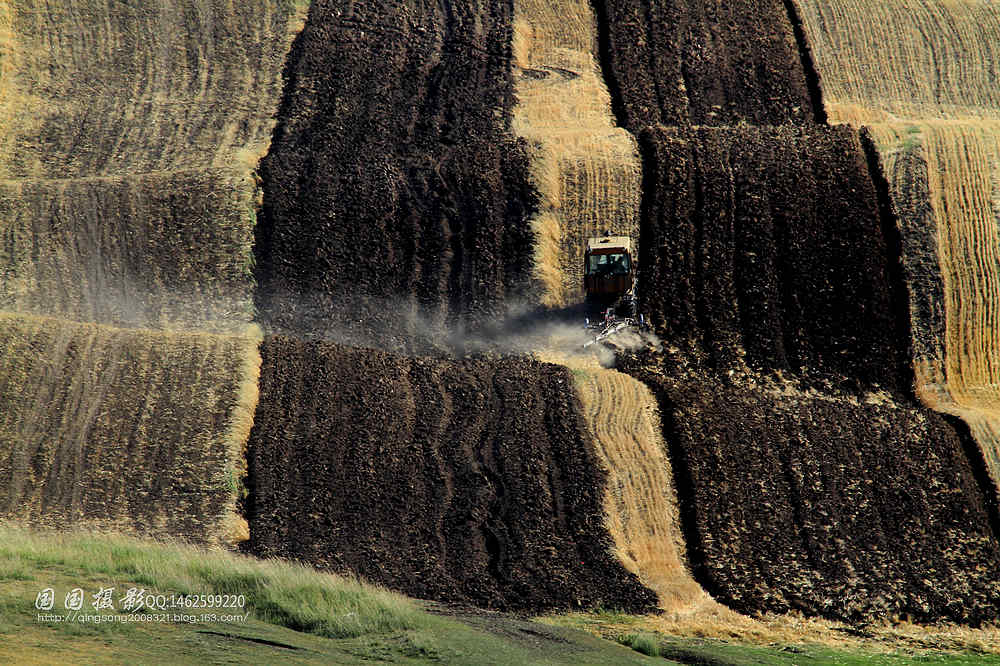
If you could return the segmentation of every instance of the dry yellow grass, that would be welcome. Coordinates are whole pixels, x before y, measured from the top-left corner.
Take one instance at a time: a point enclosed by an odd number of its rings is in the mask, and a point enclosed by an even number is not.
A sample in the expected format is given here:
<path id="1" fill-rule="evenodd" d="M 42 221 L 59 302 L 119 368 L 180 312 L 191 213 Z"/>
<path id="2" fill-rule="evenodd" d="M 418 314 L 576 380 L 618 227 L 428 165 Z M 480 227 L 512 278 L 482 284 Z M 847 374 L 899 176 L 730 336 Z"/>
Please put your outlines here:
<path id="1" fill-rule="evenodd" d="M 53 5 L 35 0 L 11 0 L 0 8 L 0 232 L 7 241 L 0 253 L 0 308 L 114 325 L 234 333 L 246 326 L 252 315 L 251 245 L 260 191 L 252 172 L 268 147 L 281 91 L 281 73 L 293 36 L 302 26 L 307 5 L 297 0 L 265 0 L 249 3 L 209 0 L 131 4 L 102 0 L 71 0 Z"/>
<path id="2" fill-rule="evenodd" d="M 656 593 L 664 616 L 678 622 L 719 623 L 729 626 L 742 625 L 749 620 L 715 602 L 692 577 L 687 564 L 670 461 L 663 441 L 658 407 L 650 390 L 638 380 L 617 371 L 601 367 L 596 358 L 589 356 L 568 356 L 554 352 L 542 353 L 544 360 L 561 364 L 571 369 L 600 462 L 608 474 L 605 504 L 606 526 L 615 544 L 616 555 L 626 569 L 635 574 L 644 585 Z"/>
<path id="3" fill-rule="evenodd" d="M 0 369 L 0 479 L 0 518 L 46 526 L 84 525 L 128 533 L 176 537 L 209 544 L 226 544 L 246 537 L 246 529 L 235 512 L 240 480 L 246 468 L 243 455 L 257 399 L 256 379 L 259 368 L 259 331 L 249 329 L 243 337 L 120 329 L 10 313 L 0 313 L 0 349 L 4 349 L 4 362 Z"/>
<path id="4" fill-rule="evenodd" d="M 637 237 L 641 178 L 641 169 L 634 137 L 614 125 L 609 96 L 594 55 L 596 44 L 596 23 L 587 0 L 516 0 L 515 7 L 514 58 L 518 104 L 514 113 L 513 129 L 533 146 L 532 178 L 541 195 L 540 209 L 532 225 L 539 237 L 536 253 L 536 275 L 543 287 L 543 304 L 558 307 L 582 300 L 582 258 L 585 239 L 607 230 Z"/>
<path id="5" fill-rule="evenodd" d="M 935 336 L 934 342 L 918 346 L 915 363 L 917 393 L 928 406 L 962 417 L 970 426 L 995 481 L 1000 484 L 1000 364 L 1000 186 L 997 179 L 1000 166 L 1000 122 L 968 119 L 960 121 L 932 119 L 918 122 L 875 125 L 871 127 L 904 224 L 904 233 L 920 233 L 918 221 L 905 219 L 914 202 L 903 202 L 905 181 L 903 156 L 910 150 L 919 154 L 920 163 L 926 165 L 926 195 L 930 219 L 922 224 L 931 224 L 935 245 L 942 298 L 944 326 L 935 328 L 921 318 L 922 308 L 915 308 L 911 315 L 915 336 Z M 917 269 L 911 267 L 911 291 L 919 291 L 926 283 Z"/>
<path id="6" fill-rule="evenodd" d="M 214 169 L 124 177 L 59 180 L 20 180 L 0 182 L 0 232 L 6 240 L 0 250 L 0 309 L 57 315 L 76 320 L 152 328 L 235 332 L 243 329 L 252 318 L 253 282 L 251 273 L 254 224 L 254 182 L 243 173 Z"/>
<path id="7" fill-rule="evenodd" d="M 677 618 L 668 614 L 626 618 L 617 624 L 614 617 L 599 617 L 577 614 L 545 618 L 547 622 L 586 629 L 599 636 L 610 637 L 643 631 L 660 632 L 669 636 L 730 641 L 774 647 L 801 644 L 815 644 L 834 649 L 859 649 L 876 653 L 895 654 L 902 652 L 940 651 L 976 652 L 1000 654 L 1000 627 L 994 626 L 975 629 L 954 625 L 923 626 L 906 622 L 866 626 L 864 632 L 859 635 L 856 627 L 849 627 L 821 619 L 803 617 L 795 614 L 769 615 L 757 620 L 730 613 L 730 617 L 714 618 L 699 616 Z"/>
<path id="8" fill-rule="evenodd" d="M 72 0 L 54 5 L 36 0 L 14 0 L 8 4 L 8 27 L 18 46 L 12 82 L 17 95 L 35 100 L 31 114 L 19 113 L 3 128 L 11 149 L 0 162 L 0 178 L 57 178 L 131 174 L 170 170 L 241 165 L 249 169 L 266 150 L 274 122 L 274 113 L 280 94 L 280 76 L 289 42 L 288 27 L 299 22 L 303 8 L 291 0 L 233 3 L 226 0 L 191 0 L 130 4 L 109 0 Z"/>
<path id="9" fill-rule="evenodd" d="M 596 635 L 627 634 L 641 628 L 673 636 L 733 640 L 763 645 L 815 643 L 834 648 L 861 648 L 889 653 L 908 648 L 927 650 L 977 650 L 1000 653 L 1000 627 L 972 629 L 950 625 L 928 627 L 902 622 L 867 627 L 868 636 L 853 637 L 843 624 L 793 614 L 755 618 L 745 617 L 717 603 L 693 580 L 686 562 L 670 462 L 665 450 L 656 402 L 646 386 L 629 376 L 600 366 L 596 359 L 548 351 L 540 354 L 545 361 L 562 364 L 573 371 L 587 422 L 596 445 L 596 451 L 607 472 L 606 523 L 622 564 L 658 595 L 662 614 L 627 619 L 617 628 L 612 617 L 552 618 L 553 622 L 589 626 Z"/>
<path id="10" fill-rule="evenodd" d="M 1000 64 L 1000 4 L 978 0 L 885 0 L 877 2 L 862 0 L 797 0 L 822 83 L 824 99 L 831 122 L 868 123 L 907 119 L 946 118 L 1000 118 L 1000 86 L 996 85 Z"/>
<path id="11" fill-rule="evenodd" d="M 103 529 L 229 545 L 247 538 L 247 526 L 235 507 L 246 470 L 245 450 L 257 401 L 260 331 L 249 325 L 252 312 L 252 241 L 260 188 L 252 172 L 268 147 L 281 90 L 281 73 L 292 38 L 302 27 L 308 4 L 297 0 L 233 3 L 228 0 L 193 0 L 122 3 L 109 0 L 71 0 L 53 5 L 35 0 L 0 2 L 0 237 L 0 350 L 0 479 L 0 517 L 40 525 L 84 524 Z"/>

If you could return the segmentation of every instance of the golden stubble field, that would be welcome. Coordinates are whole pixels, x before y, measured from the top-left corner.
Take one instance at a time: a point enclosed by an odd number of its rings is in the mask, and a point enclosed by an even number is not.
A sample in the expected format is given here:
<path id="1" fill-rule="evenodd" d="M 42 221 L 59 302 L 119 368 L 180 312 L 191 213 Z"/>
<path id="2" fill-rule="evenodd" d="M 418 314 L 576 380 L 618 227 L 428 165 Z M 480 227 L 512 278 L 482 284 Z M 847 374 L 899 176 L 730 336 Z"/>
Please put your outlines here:
<path id="1" fill-rule="evenodd" d="M 556 308 L 582 301 L 582 260 L 586 238 L 608 231 L 638 238 L 638 218 L 641 182 L 641 166 L 634 137 L 616 124 L 611 112 L 611 100 L 595 56 L 597 37 L 595 19 L 589 3 L 583 0 L 516 0 L 513 47 L 516 92 L 519 102 L 514 111 L 513 132 L 529 141 L 532 148 L 532 176 L 542 198 L 532 225 L 538 236 L 535 271 L 542 286 L 542 303 Z"/>
<path id="2" fill-rule="evenodd" d="M 222 0 L 128 4 L 99 0 L 74 0 L 58 3 L 16 0 L 0 5 L 0 236 L 0 321 L 5 359 L 0 374 L 0 468 L 11 481 L 0 496 L 3 518 L 50 526 L 84 523 L 91 527 L 180 537 L 212 545 L 246 540 L 246 525 L 235 509 L 245 468 L 244 453 L 256 400 L 260 332 L 253 325 L 253 242 L 260 188 L 254 169 L 268 147 L 281 91 L 281 72 L 293 38 L 303 24 L 305 5 L 294 0 L 270 0 L 236 5 Z"/>

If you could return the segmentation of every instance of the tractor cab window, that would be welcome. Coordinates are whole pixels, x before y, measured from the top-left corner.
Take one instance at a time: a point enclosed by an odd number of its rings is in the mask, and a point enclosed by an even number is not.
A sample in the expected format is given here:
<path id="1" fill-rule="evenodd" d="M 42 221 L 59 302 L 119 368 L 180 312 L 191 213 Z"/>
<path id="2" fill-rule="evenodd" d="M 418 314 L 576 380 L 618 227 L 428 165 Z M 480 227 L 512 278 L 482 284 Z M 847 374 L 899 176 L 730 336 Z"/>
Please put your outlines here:
<path id="1" fill-rule="evenodd" d="M 628 255 L 624 253 L 616 254 L 593 254 L 588 257 L 587 273 L 590 275 L 607 276 L 614 275 L 627 275 L 630 271 L 630 265 Z"/>

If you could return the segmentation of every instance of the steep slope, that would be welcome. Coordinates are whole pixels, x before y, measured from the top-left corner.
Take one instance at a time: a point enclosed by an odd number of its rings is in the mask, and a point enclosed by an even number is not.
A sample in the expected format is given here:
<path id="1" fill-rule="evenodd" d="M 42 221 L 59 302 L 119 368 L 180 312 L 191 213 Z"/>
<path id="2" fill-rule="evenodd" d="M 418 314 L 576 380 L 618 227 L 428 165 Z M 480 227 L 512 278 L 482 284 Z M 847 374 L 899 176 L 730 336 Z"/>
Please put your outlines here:
<path id="1" fill-rule="evenodd" d="M 393 2 L 369 5 L 318 0 L 311 5 L 308 23 L 294 47 L 288 69 L 285 96 L 272 149 L 261 165 L 265 188 L 264 217 L 256 240 L 262 287 L 261 308 L 268 324 L 302 335 L 337 335 L 338 339 L 406 349 L 426 344 L 448 324 L 474 326 L 478 320 L 502 313 L 510 300 L 522 297 L 533 251 L 526 207 L 532 199 L 526 177 L 527 161 L 519 144 L 507 132 L 513 100 L 510 63 L 512 9 L 508 3 L 491 0 L 434 5 Z"/>
<path id="2" fill-rule="evenodd" d="M 1000 309 L 998 298 L 1000 259 L 996 252 L 1000 206 L 998 167 L 1000 163 L 1000 48 L 1000 10 L 990 3 L 972 2 L 937 3 L 915 0 L 884 2 L 872 11 L 845 0 L 827 3 L 801 2 L 803 18 L 821 71 L 832 121 L 870 125 L 878 154 L 883 164 L 896 217 L 903 236 L 903 257 L 910 293 L 918 394 L 930 407 L 961 416 L 970 424 L 996 486 L 1000 481 L 1000 395 L 997 390 Z"/>
<path id="3" fill-rule="evenodd" d="M 888 279 L 886 247 L 879 224 L 876 195 L 857 136 L 848 129 L 784 127 L 767 128 L 675 130 L 666 128 L 645 130 L 641 138 L 648 171 L 642 232 L 656 241 L 645 246 L 641 307 L 672 343 L 695 356 L 706 354 L 709 365 L 724 371 L 744 361 L 753 368 L 851 378 L 866 385 L 876 383 L 889 388 L 907 388 L 905 349 L 908 341 L 898 331 Z"/>
<path id="4" fill-rule="evenodd" d="M 251 257 L 255 186 L 249 176 L 225 168 L 157 173 L 126 177 L 49 180 L 20 179 L 0 183 L 0 216 L 6 240 L 0 251 L 0 308 L 33 313 L 47 313 L 75 320 L 157 328 L 238 332 L 251 320 L 253 304 Z"/>
<path id="5" fill-rule="evenodd" d="M 664 355 L 631 358 L 623 368 L 649 385 L 657 397 L 678 486 L 683 530 L 695 576 L 713 596 L 744 612 L 794 610 L 852 621 L 906 614 L 925 620 L 987 621 L 1000 610 L 1000 590 L 991 574 L 1000 564 L 995 513 L 987 503 L 967 432 L 916 404 L 909 394 L 913 379 L 905 292 L 891 252 L 898 242 L 858 135 L 813 123 L 824 118 L 806 44 L 796 39 L 797 19 L 780 3 L 611 3 L 597 2 L 606 78 L 612 82 L 619 122 L 639 135 L 644 173 L 641 219 L 641 303 L 665 340 Z"/>
<path id="6" fill-rule="evenodd" d="M 351 572 L 419 597 L 460 601 L 493 608 L 527 610 L 602 605 L 639 611 L 651 607 L 656 599 L 613 557 L 602 514 L 603 478 L 579 412 L 568 370 L 519 357 L 496 360 L 443 360 L 407 357 L 326 343 L 269 336 L 262 347 L 261 397 L 249 444 L 250 548 L 257 555 L 291 557 L 333 570 Z"/>
<path id="7" fill-rule="evenodd" d="M 250 174 L 267 147 L 279 94 L 280 73 L 297 9 L 291 0 L 267 0 L 235 6 L 221 1 L 131 5 L 110 2 L 50 4 L 19 0 L 6 9 L 0 118 L 6 118 L 0 138 L 0 224 L 6 239 L 0 282 L 0 308 L 123 325 L 237 332 L 250 321 L 253 286 L 251 271 L 256 184 Z"/>
<path id="8" fill-rule="evenodd" d="M 302 10 L 294 0 L 264 0 L 235 4 L 219 0 L 130 3 L 73 0 L 57 3 L 17 0 L 0 6 L 0 275 L 3 365 L 0 375 L 0 489 L 4 519 L 57 526 L 82 524 L 215 544 L 246 540 L 246 523 L 236 512 L 246 441 L 256 401 L 259 338 L 253 326 L 252 244 L 259 190 L 252 170 L 267 147 L 280 94 L 281 70 Z"/>
<path id="9" fill-rule="evenodd" d="M 730 2 L 703 0 L 648 3 L 640 0 L 594 0 L 599 22 L 604 73 L 615 98 L 615 111 L 620 124 L 635 134 L 644 127 L 660 124 L 671 126 L 697 125 L 726 126 L 747 122 L 752 125 L 809 124 L 815 119 L 815 109 L 786 8 L 781 0 L 737 0 Z"/>
<path id="10" fill-rule="evenodd" d="M 997 64 L 1000 60 L 1000 9 L 993 3 L 976 0 L 890 0 L 874 4 L 855 0 L 795 0 L 823 83 L 823 98 L 832 121 L 859 124 L 891 122 L 897 119 L 968 118 L 1000 119 L 1000 89 L 997 85 Z"/>
<path id="11" fill-rule="evenodd" d="M 614 542 L 616 557 L 648 588 L 656 593 L 660 608 L 676 618 L 707 617 L 732 621 L 736 615 L 714 601 L 692 577 L 681 527 L 671 461 L 663 439 L 658 405 L 648 387 L 627 374 L 601 367 L 596 359 L 583 357 L 560 357 L 549 354 L 545 357 L 571 368 L 583 409 L 583 416 L 595 446 L 596 461 L 607 474 L 604 498 L 606 527 Z"/>
<path id="12" fill-rule="evenodd" d="M 587 0 L 518 0 L 515 5 L 513 56 L 517 105 L 514 109 L 513 131 L 527 140 L 531 150 L 531 178 L 541 197 L 532 225 L 537 237 L 534 267 L 542 289 L 541 299 L 544 304 L 557 307 L 582 302 L 583 252 L 586 238 L 608 231 L 637 237 L 641 179 L 641 167 L 634 137 L 614 124 L 609 95 L 596 60 L 597 36 L 595 18 Z"/>

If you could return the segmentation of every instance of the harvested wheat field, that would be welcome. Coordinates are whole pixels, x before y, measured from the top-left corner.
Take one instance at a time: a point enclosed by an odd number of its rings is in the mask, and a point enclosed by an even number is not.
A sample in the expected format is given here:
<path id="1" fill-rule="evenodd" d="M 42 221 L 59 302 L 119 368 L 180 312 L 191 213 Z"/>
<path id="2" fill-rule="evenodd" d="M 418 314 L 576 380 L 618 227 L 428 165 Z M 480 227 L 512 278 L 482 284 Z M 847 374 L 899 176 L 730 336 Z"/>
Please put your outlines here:
<path id="1" fill-rule="evenodd" d="M 208 544 L 224 544 L 246 539 L 246 525 L 235 507 L 245 466 L 244 449 L 257 400 L 258 336 L 232 337 L 119 329 L 23 315 L 1 314 L 0 319 L 0 346 L 5 353 L 0 373 L 0 518 L 35 525 L 58 527 L 85 525 L 99 529 L 183 539 Z"/>
<path id="2" fill-rule="evenodd" d="M 65 179 L 221 167 L 249 171 L 266 151 L 281 83 L 280 74 L 298 8 L 296 0 L 258 0 L 236 6 L 224 0 L 157 2 L 134 5 L 106 0 L 69 0 L 59 3 L 13 0 L 7 4 L 0 43 L 6 42 L 3 89 L 0 116 L 10 118 L 0 139 L 0 179 Z"/>
<path id="3" fill-rule="evenodd" d="M 293 560 L 369 580 L 422 599 L 514 612 L 614 609 L 647 616 L 629 620 L 692 636 L 829 638 L 834 626 L 920 622 L 982 627 L 1000 618 L 1000 395 L 1000 222 L 999 11 L 983 2 L 756 0 L 480 0 L 443 2 L 302 0 L 112 2 L 11 0 L 0 12 L 0 521 L 61 528 L 70 525 L 175 538 Z M 639 250 L 639 306 L 655 330 L 608 368 L 578 349 L 583 241 L 605 231 L 631 235 Z"/>
<path id="4" fill-rule="evenodd" d="M 540 283 L 542 304 L 559 307 L 583 301 L 583 250 L 587 238 L 609 232 L 638 238 L 638 215 L 642 170 L 633 136 L 614 125 L 610 99 L 597 62 L 597 29 L 591 6 L 586 0 L 517 0 L 515 7 L 513 46 L 516 104 L 511 129 L 529 142 L 531 158 L 531 178 L 541 197 L 531 225 L 536 235 L 535 274 Z"/>
<path id="5" fill-rule="evenodd" d="M 660 610 L 677 622 L 703 622 L 734 627 L 746 621 L 711 598 L 692 577 L 681 526 L 671 462 L 663 436 L 658 405 L 653 394 L 645 384 L 624 373 L 601 367 L 596 359 L 583 356 L 565 357 L 550 352 L 541 356 L 571 369 L 599 466 L 607 473 L 604 495 L 605 526 L 614 542 L 614 553 L 626 568 L 637 576 L 642 584 L 656 593 Z"/>
<path id="6" fill-rule="evenodd" d="M 130 177 L 41 180 L 22 179 L 0 183 L 0 226 L 6 239 L 0 250 L 0 309 L 41 314 L 56 313 L 68 319 L 173 330 L 180 329 L 238 333 L 251 321 L 253 307 L 252 244 L 255 219 L 253 194 L 256 188 L 249 176 L 225 168 L 153 173 Z"/>
<path id="7" fill-rule="evenodd" d="M 262 347 L 261 395 L 249 444 L 250 549 L 255 555 L 293 557 L 333 571 L 351 572 L 418 597 L 472 603 L 480 607 L 519 610 L 604 606 L 640 611 L 655 607 L 656 599 L 611 553 L 612 543 L 603 521 L 603 479 L 581 412 L 569 370 L 517 356 L 496 360 L 451 360 L 407 357 L 327 343 L 269 336 Z"/>
<path id="8" fill-rule="evenodd" d="M 922 400 L 933 408 L 961 416 L 972 428 L 995 483 L 1000 481 L 1000 440 L 993 434 L 1000 419 L 1000 258 L 998 254 L 1000 202 L 996 165 L 1000 164 L 1000 123 L 928 120 L 918 123 L 872 126 L 885 169 L 898 222 L 909 253 L 903 255 L 910 290 L 917 390 Z M 916 190 L 910 183 L 921 183 Z"/>
<path id="9" fill-rule="evenodd" d="M 978 118 L 1000 119 L 1000 8 L 995 3 L 976 0 L 885 0 L 875 3 L 856 0 L 795 0 L 822 83 L 823 99 L 831 121 L 860 125 L 910 119 L 945 118 L 949 119 Z"/>
<path id="10" fill-rule="evenodd" d="M 45 3 L 17 0 L 0 8 L 0 236 L 0 317 L 3 334 L 2 446 L 3 518 L 38 525 L 82 525 L 219 545 L 247 539 L 246 525 L 237 508 L 246 442 L 256 400 L 259 337 L 252 326 L 254 291 L 252 247 L 260 187 L 252 172 L 268 145 L 278 101 L 285 55 L 302 18 L 298 2 L 158 2 L 133 5 L 101 1 Z"/>
<path id="11" fill-rule="evenodd" d="M 251 322 L 253 297 L 251 248 L 259 190 L 251 172 L 266 151 L 278 102 L 284 56 L 299 20 L 295 1 L 243 3 L 237 8 L 226 2 L 148 3 L 138 6 L 109 2 L 40 3 L 20 0 L 5 7 L 0 32 L 3 78 L 0 87 L 0 119 L 7 119 L 0 134 L 0 231 L 6 240 L 0 273 L 0 308 L 121 326 L 237 332 Z"/>
<path id="12" fill-rule="evenodd" d="M 996 510 L 988 501 L 989 485 L 966 429 L 919 406 L 909 394 L 913 378 L 905 268 L 892 259 L 900 241 L 863 140 L 851 129 L 819 127 L 826 117 L 799 17 L 777 1 L 765 7 L 700 3 L 597 3 L 602 58 L 618 122 L 639 135 L 644 173 L 641 217 L 640 304 L 664 339 L 664 355 L 632 357 L 622 369 L 647 383 L 657 397 L 677 485 L 681 527 L 695 579 L 716 598 L 744 613 L 790 610 L 853 622 L 907 615 L 926 621 L 984 622 L 996 617 L 1000 593 L 991 574 L 998 562 Z"/>
<path id="13" fill-rule="evenodd" d="M 271 150 L 263 161 L 264 215 L 257 233 L 257 253 L 262 283 L 261 310 L 268 325 L 300 335 L 335 335 L 340 340 L 403 349 L 425 347 L 448 323 L 475 327 L 477 320 L 503 314 L 510 299 L 522 299 L 529 280 L 533 247 L 527 213 L 534 199 L 527 178 L 527 155 L 508 130 L 513 102 L 509 47 L 514 13 L 508 3 L 490 0 L 438 5 L 395 3 L 342 6 L 332 0 L 316 0 L 290 56 L 285 94 Z"/>

